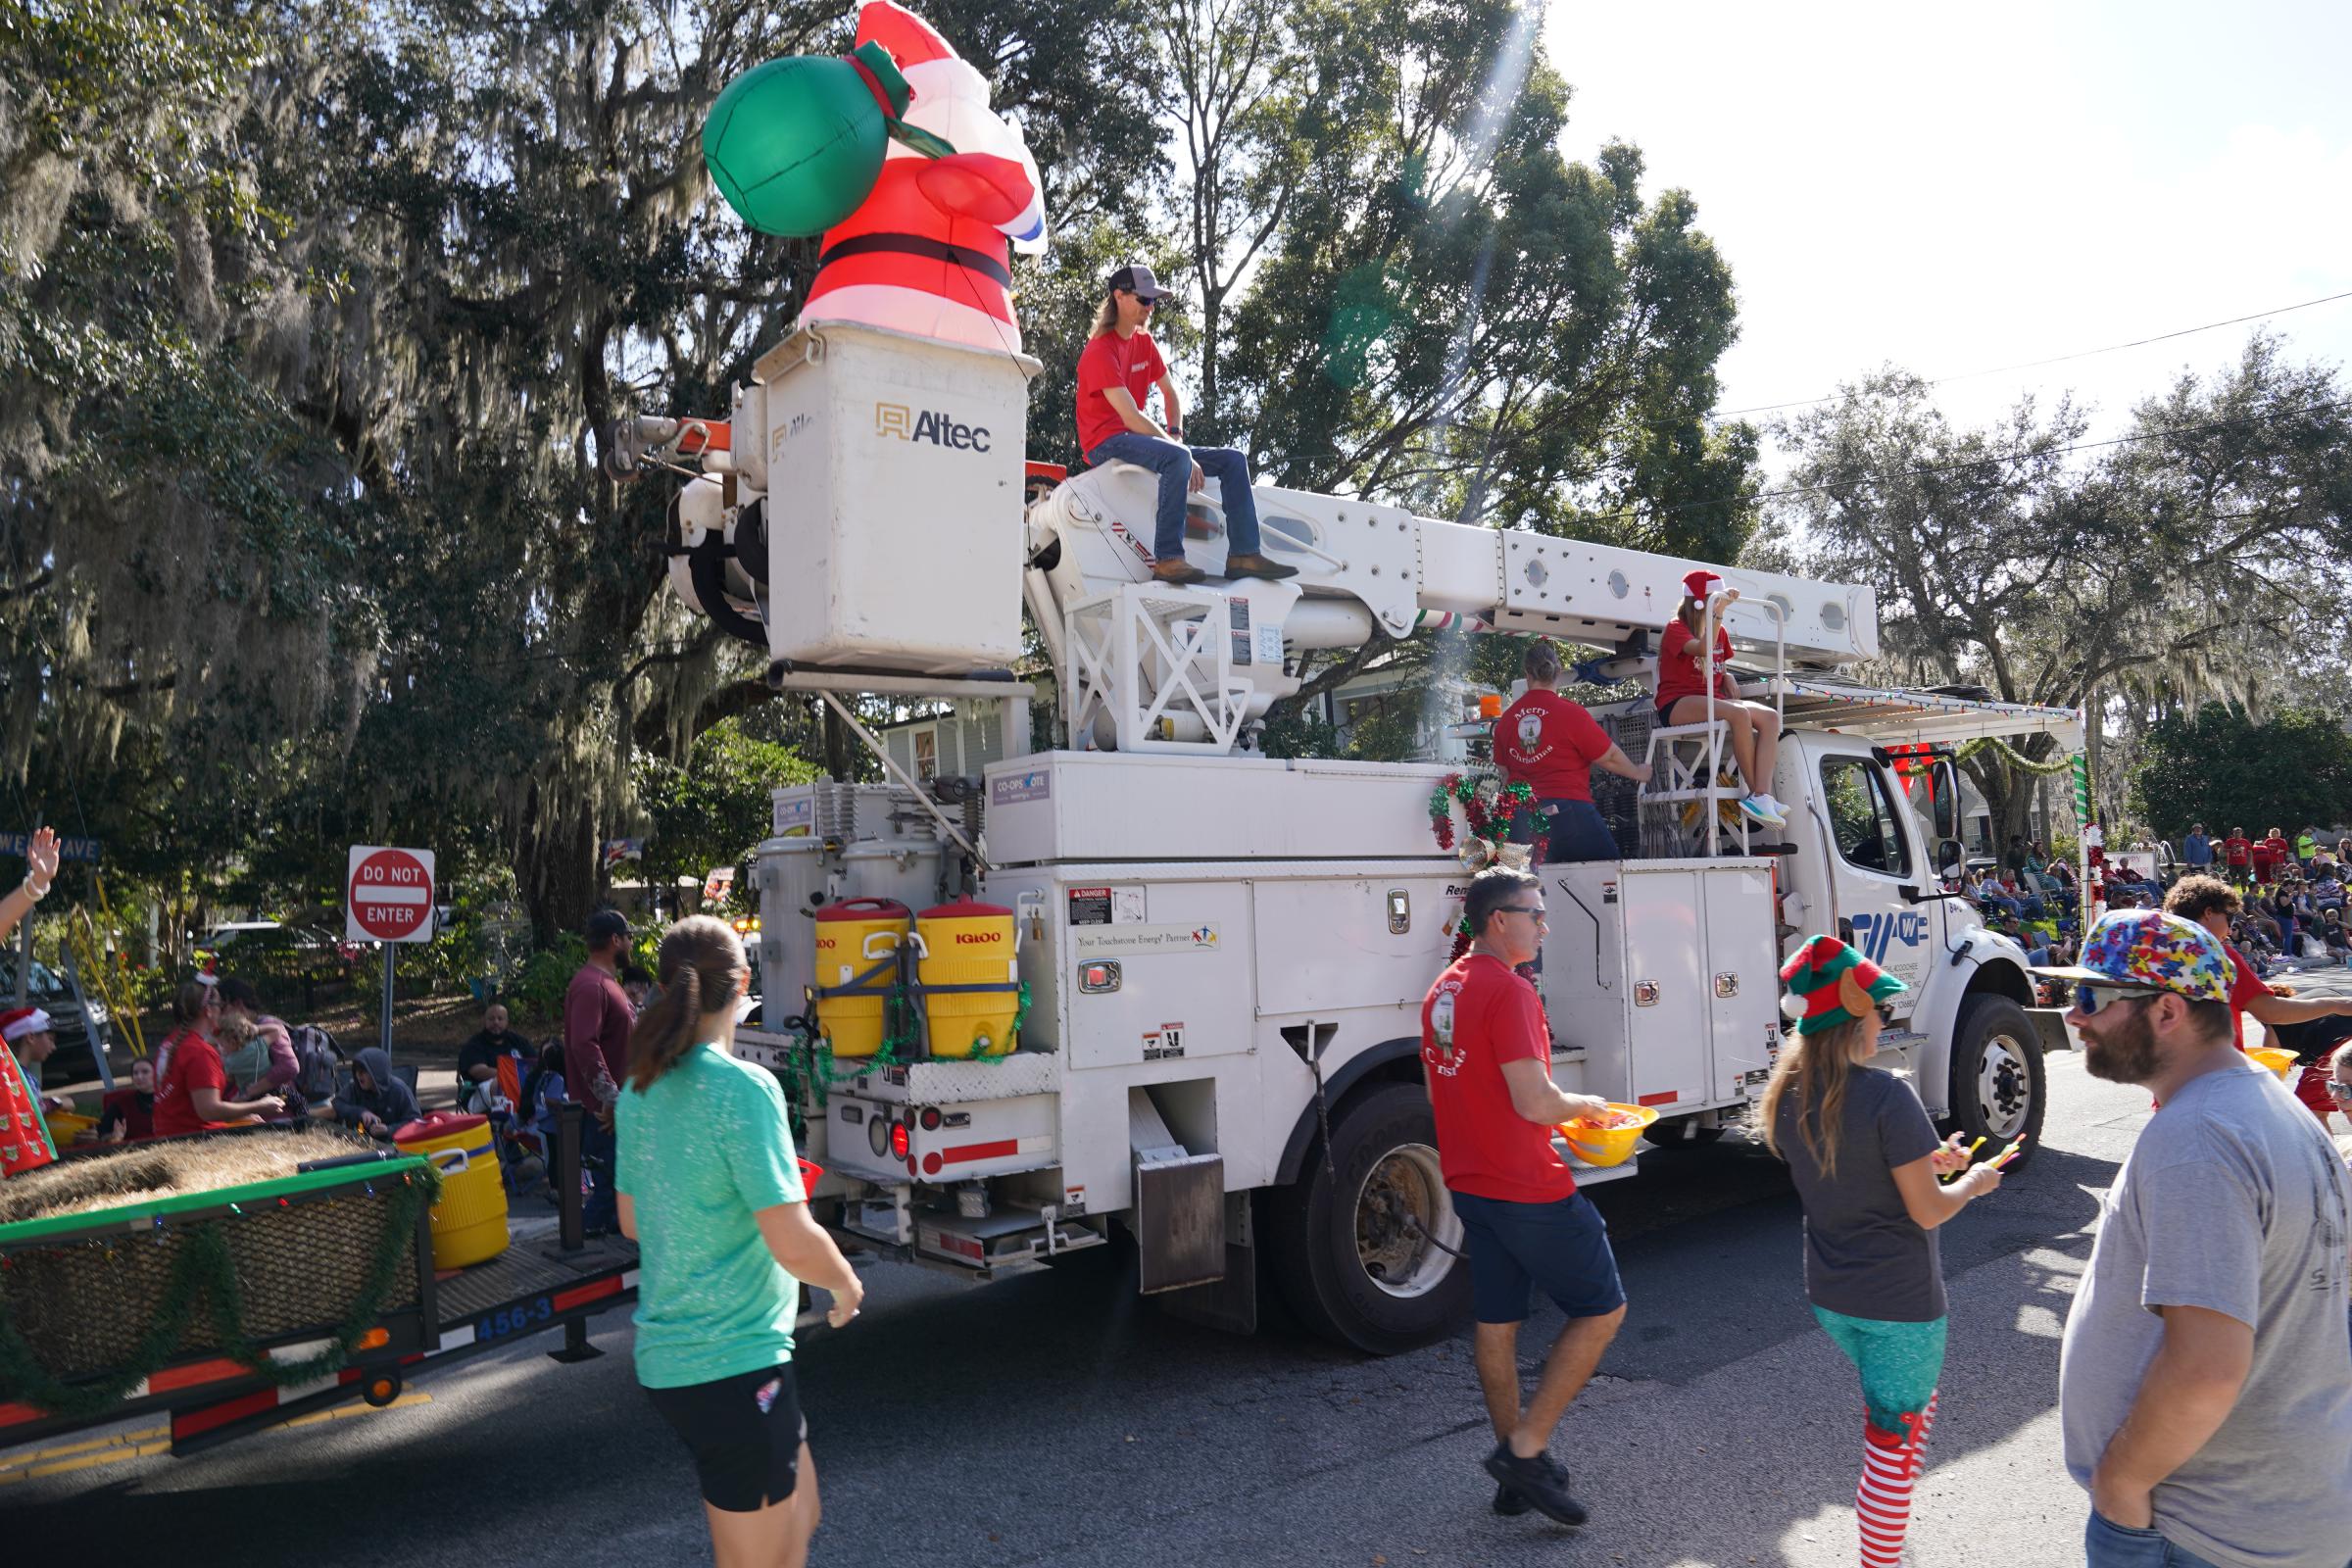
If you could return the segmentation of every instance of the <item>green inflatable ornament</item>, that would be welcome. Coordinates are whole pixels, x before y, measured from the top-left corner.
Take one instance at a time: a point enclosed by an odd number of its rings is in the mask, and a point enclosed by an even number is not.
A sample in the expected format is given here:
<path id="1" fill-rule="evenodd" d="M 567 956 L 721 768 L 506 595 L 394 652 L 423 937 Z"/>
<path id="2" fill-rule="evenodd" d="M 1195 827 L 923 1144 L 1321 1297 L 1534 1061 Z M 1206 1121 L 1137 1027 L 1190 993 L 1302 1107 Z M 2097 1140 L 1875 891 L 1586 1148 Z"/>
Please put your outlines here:
<path id="1" fill-rule="evenodd" d="M 870 41 L 844 58 L 790 57 L 769 61 L 729 83 L 715 101 L 703 129 L 706 162 L 727 204 L 756 230 L 783 237 L 814 237 L 844 220 L 868 197 L 880 173 L 890 136 L 909 130 L 899 123 L 912 93 L 886 49 Z"/>

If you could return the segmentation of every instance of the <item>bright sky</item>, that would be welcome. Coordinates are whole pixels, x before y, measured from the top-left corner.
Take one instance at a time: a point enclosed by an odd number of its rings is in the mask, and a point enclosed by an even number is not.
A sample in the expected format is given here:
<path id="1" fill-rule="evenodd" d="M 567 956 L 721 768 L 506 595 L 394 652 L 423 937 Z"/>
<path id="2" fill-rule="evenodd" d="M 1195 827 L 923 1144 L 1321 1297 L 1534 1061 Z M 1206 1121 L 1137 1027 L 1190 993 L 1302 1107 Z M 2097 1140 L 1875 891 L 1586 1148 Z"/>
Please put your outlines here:
<path id="1" fill-rule="evenodd" d="M 1743 335 L 1724 361 L 1724 411 L 1814 398 L 1886 361 L 1936 378 L 2042 360 L 2352 290 L 2352 99 L 2342 74 L 2352 55 L 2352 5 L 2262 0 L 2228 7 L 2175 0 L 1982 0 L 1967 8 L 1815 0 L 1788 7 L 1694 0 L 1663 7 L 1550 0 L 1544 34 L 1549 59 L 1575 87 L 1566 150 L 1582 159 L 1615 136 L 1645 153 L 1647 192 L 1682 185 L 1735 270 Z M 2205 372 L 2233 359 L 2252 323 L 2059 365 L 1964 378 L 1937 389 L 1944 411 L 1964 424 L 1986 420 L 2025 391 L 2075 392 L 2095 405 L 2093 435 L 2114 433 L 2132 405 L 2188 367 Z M 2352 362 L 2352 299 L 2281 316 L 2270 323 L 2298 358 Z"/>

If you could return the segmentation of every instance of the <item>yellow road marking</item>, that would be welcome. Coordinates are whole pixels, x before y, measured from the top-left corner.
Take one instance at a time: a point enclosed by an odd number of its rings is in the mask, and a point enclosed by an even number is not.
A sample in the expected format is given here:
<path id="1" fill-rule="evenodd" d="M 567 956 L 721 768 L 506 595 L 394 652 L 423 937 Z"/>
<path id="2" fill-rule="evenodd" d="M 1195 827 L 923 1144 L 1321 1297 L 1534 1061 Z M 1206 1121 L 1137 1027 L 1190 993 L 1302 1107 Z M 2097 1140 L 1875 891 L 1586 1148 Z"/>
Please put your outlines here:
<path id="1" fill-rule="evenodd" d="M 33 1449 L 0 1462 L 0 1476 L 45 1461 L 73 1456 L 95 1449 L 120 1446 L 133 1446 L 155 1439 L 168 1437 L 168 1426 L 157 1426 L 81 1442 Z"/>
<path id="2" fill-rule="evenodd" d="M 292 1419 L 281 1424 L 290 1428 L 299 1427 L 355 1416 L 378 1413 L 378 1408 L 361 1401 L 337 1406 Z M 431 1402 L 432 1396 L 429 1393 L 414 1392 L 403 1395 L 383 1409 L 401 1409 Z"/>
<path id="3" fill-rule="evenodd" d="M 170 1451 L 169 1426 L 155 1426 L 104 1438 L 30 1451 L 0 1464 L 0 1487 L 38 1477 L 52 1476 Z M 361 1401 L 291 1419 L 281 1425 L 299 1427 L 359 1415 L 377 1413 L 377 1408 Z M 432 1395 L 419 1391 L 404 1394 L 385 1409 L 407 1408 L 432 1402 Z"/>

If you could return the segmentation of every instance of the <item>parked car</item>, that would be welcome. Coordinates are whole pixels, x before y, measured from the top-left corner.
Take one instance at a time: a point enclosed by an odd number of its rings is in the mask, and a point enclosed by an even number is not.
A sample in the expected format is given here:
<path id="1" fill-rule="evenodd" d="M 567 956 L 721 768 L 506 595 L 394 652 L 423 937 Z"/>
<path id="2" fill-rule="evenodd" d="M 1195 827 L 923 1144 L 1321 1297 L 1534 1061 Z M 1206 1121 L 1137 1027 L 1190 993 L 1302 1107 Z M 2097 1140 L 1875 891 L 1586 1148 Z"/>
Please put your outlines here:
<path id="1" fill-rule="evenodd" d="M 194 956 L 198 971 L 209 974 L 232 973 L 255 984 L 273 1005 L 311 1009 L 317 1003 L 319 988 L 348 982 L 358 950 L 329 931 L 270 920 L 227 922 L 210 928 L 195 945 Z"/>
<path id="2" fill-rule="evenodd" d="M 92 1043 L 93 1027 L 103 1036 L 109 1035 L 110 1018 L 103 1004 L 92 997 L 86 1013 L 63 974 L 35 959 L 27 975 L 26 1002 L 50 1013 L 57 1050 L 39 1072 L 44 1083 L 55 1086 L 96 1079 L 99 1074 Z M 0 1007 L 14 1005 L 17 985 L 16 953 L 0 953 Z"/>

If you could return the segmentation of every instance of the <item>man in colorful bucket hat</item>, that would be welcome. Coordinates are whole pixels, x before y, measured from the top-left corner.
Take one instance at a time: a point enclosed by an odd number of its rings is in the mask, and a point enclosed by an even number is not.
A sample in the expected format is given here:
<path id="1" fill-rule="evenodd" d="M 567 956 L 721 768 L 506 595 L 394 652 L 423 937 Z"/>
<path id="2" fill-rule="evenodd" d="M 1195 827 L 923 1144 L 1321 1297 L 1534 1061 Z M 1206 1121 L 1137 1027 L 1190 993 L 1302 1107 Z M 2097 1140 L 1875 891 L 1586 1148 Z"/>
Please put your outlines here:
<path id="1" fill-rule="evenodd" d="M 2088 931 L 2079 965 L 2041 970 L 2076 987 L 2068 1024 L 2082 1036 L 2085 1065 L 2095 1077 L 2151 1088 L 2160 1102 L 2106 1196 L 2098 1237 L 2065 1331 L 2059 1388 L 2066 1464 L 2092 1498 L 2084 1544 L 2089 1568 L 2154 1563 L 2342 1568 L 2352 1522 L 2352 1342 L 2346 1338 L 2352 1182 L 2324 1131 L 2272 1074 L 2250 1063 L 2230 1044 L 2230 958 L 2204 927 L 2156 909 L 2108 912 Z"/>

